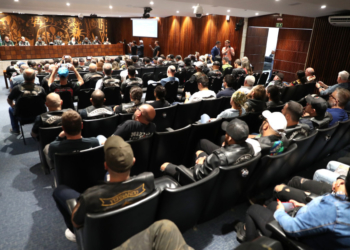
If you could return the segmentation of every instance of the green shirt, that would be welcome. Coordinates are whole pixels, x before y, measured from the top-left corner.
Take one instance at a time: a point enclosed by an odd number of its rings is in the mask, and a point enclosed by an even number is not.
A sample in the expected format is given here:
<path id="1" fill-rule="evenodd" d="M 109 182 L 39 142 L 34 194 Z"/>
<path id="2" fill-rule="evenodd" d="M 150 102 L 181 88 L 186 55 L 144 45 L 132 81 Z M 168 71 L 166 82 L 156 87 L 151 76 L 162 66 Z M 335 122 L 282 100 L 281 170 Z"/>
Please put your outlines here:
<path id="1" fill-rule="evenodd" d="M 8 42 L 4 41 L 2 41 L 2 46 L 14 46 L 14 44 L 10 39 Z"/>
<path id="2" fill-rule="evenodd" d="M 222 64 L 222 69 L 225 70 L 226 68 L 230 68 L 231 67 L 232 69 L 232 65 L 228 64 L 224 64 L 223 66 Z"/>

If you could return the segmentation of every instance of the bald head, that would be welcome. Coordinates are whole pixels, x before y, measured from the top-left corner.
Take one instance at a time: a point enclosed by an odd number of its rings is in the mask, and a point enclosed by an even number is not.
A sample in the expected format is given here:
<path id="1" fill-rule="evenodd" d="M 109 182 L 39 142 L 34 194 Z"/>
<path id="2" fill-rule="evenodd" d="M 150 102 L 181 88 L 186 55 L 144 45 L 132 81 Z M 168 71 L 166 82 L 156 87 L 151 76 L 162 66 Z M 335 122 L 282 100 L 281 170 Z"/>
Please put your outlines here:
<path id="1" fill-rule="evenodd" d="M 89 65 L 89 72 L 93 73 L 97 71 L 97 65 L 92 63 Z"/>
<path id="2" fill-rule="evenodd" d="M 50 64 L 45 64 L 44 69 L 45 71 L 49 71 Z"/>
<path id="3" fill-rule="evenodd" d="M 28 68 L 23 72 L 23 76 L 26 83 L 34 83 L 35 77 L 35 71 L 33 69 L 29 68 Z"/>
<path id="4" fill-rule="evenodd" d="M 99 107 L 103 106 L 103 104 L 105 100 L 105 95 L 103 91 L 99 90 L 95 90 L 92 94 L 91 97 L 91 101 L 94 107 Z"/>
<path id="5" fill-rule="evenodd" d="M 112 65 L 109 63 L 105 63 L 103 66 L 103 71 L 105 75 L 111 75 L 112 73 Z"/>
<path id="6" fill-rule="evenodd" d="M 140 122 L 144 123 L 148 124 L 146 123 L 152 122 L 156 114 L 155 110 L 151 105 L 147 104 L 142 104 L 144 105 L 141 105 L 139 109 L 140 109 L 142 113 L 142 117 L 144 118 L 144 122 L 143 120 L 142 122 L 140 118 Z"/>
<path id="7" fill-rule="evenodd" d="M 26 64 L 24 64 L 20 66 L 20 72 L 22 72 L 23 74 L 24 70 L 25 70 L 29 68 L 30 67 Z"/>
<path id="8" fill-rule="evenodd" d="M 311 76 L 313 76 L 315 73 L 313 68 L 310 67 L 306 69 L 305 72 L 306 77 Z"/>
<path id="9" fill-rule="evenodd" d="M 62 103 L 63 103 L 60 97 L 57 93 L 51 93 L 47 95 L 46 100 L 46 106 L 48 107 L 49 111 L 53 111 L 60 110 L 61 108 Z"/>

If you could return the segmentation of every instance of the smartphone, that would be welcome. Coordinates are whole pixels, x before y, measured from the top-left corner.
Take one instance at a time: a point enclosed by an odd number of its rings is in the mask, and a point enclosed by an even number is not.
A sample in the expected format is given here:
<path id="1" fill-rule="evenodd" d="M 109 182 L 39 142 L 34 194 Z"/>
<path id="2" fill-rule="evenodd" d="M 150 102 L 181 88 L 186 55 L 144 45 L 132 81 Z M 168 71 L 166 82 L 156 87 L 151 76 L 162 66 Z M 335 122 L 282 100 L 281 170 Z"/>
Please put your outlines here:
<path id="1" fill-rule="evenodd" d="M 286 212 L 290 212 L 291 211 L 295 208 L 293 203 L 289 202 L 282 202 L 282 204 L 284 207 Z"/>
<path id="2" fill-rule="evenodd" d="M 87 56 L 87 59 L 90 60 L 91 60 L 91 56 Z"/>
<path id="3" fill-rule="evenodd" d="M 66 55 L 65 58 L 70 58 L 70 56 Z"/>

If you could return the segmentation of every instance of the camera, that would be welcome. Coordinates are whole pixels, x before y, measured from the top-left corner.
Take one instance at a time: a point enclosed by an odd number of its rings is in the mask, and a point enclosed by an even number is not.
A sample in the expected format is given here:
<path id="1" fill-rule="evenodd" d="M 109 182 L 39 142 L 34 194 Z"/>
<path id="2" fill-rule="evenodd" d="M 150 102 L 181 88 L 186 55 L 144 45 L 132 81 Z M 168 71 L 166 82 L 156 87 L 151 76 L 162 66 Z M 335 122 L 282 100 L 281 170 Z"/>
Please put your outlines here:
<path id="1" fill-rule="evenodd" d="M 201 18 L 203 14 L 203 7 L 198 4 L 194 9 L 194 14 L 195 14 L 197 18 Z"/>
<path id="2" fill-rule="evenodd" d="M 150 18 L 150 13 L 152 10 L 152 8 L 150 7 L 144 7 L 144 11 L 143 18 Z"/>

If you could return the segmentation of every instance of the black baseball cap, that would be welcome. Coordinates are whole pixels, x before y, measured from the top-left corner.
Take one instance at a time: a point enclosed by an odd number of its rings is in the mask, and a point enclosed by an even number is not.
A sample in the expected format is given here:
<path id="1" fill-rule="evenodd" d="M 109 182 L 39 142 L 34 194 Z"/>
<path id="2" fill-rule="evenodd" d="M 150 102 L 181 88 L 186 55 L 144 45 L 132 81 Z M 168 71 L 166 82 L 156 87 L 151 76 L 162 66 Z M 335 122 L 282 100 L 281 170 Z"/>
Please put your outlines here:
<path id="1" fill-rule="evenodd" d="M 326 111 L 328 107 L 326 100 L 318 96 L 313 97 L 310 94 L 306 96 L 306 100 L 312 107 L 312 108 L 316 110 L 317 116 L 324 116 Z"/>
<path id="2" fill-rule="evenodd" d="M 126 142 L 119 136 L 110 136 L 106 141 L 104 145 L 105 159 L 107 166 L 112 170 L 116 172 L 125 172 L 129 170 L 130 170 L 133 165 L 133 160 L 134 156 L 133 151 L 130 145 Z"/>
<path id="3" fill-rule="evenodd" d="M 220 66 L 221 65 L 219 61 L 214 61 L 213 65 Z"/>
<path id="4" fill-rule="evenodd" d="M 279 72 L 279 73 L 276 74 L 282 81 L 284 77 L 284 74 Z"/>
<path id="5" fill-rule="evenodd" d="M 221 127 L 234 141 L 239 142 L 245 141 L 248 138 L 249 134 L 249 128 L 246 122 L 236 118 L 236 119 L 231 120 L 230 122 L 226 121 L 223 122 Z"/>

